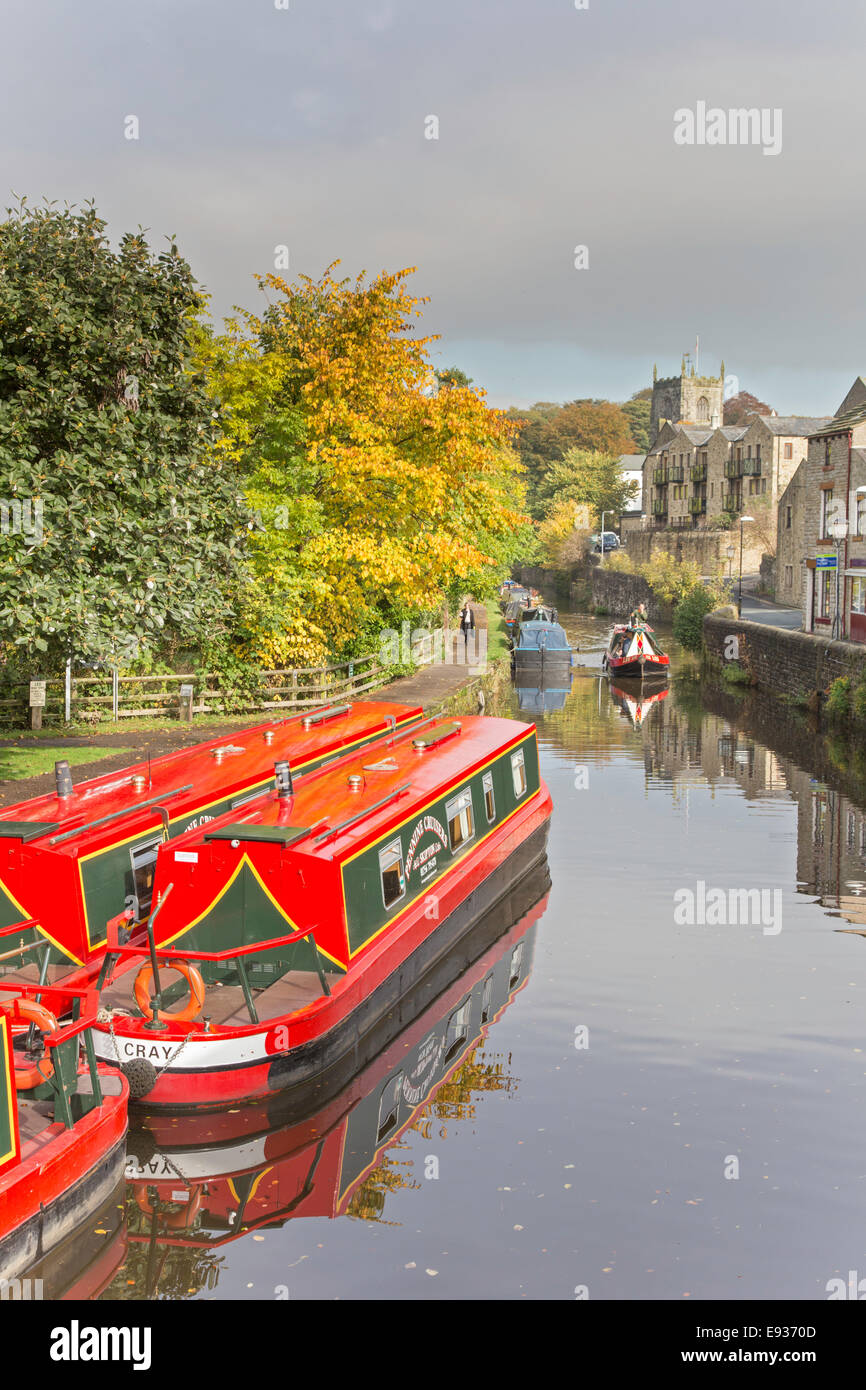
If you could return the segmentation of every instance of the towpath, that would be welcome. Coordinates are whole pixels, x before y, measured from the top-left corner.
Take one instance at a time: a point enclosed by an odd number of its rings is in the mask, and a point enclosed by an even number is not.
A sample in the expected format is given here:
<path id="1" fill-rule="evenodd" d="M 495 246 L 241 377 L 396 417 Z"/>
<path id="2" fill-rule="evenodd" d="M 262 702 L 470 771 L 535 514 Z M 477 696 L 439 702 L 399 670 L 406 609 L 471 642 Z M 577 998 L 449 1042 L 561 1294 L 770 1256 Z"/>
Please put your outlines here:
<path id="1" fill-rule="evenodd" d="M 101 756 L 97 761 L 78 763 L 72 770 L 76 782 L 118 770 L 145 758 L 149 752 L 152 758 L 239 729 L 268 721 L 267 711 L 248 715 L 227 716 L 217 722 L 196 723 L 192 726 L 166 723 L 164 727 L 143 729 L 121 728 L 118 732 L 66 735 L 60 730 L 48 730 L 38 739 L 23 731 L 19 735 L 0 738 L 0 753 L 5 748 L 26 750 L 94 747 L 103 750 L 122 747 L 125 751 L 115 756 Z M 413 674 L 364 694 L 363 698 L 422 704 L 426 712 L 432 712 L 478 676 L 478 668 L 465 664 L 463 640 L 458 632 L 451 638 L 450 660 L 422 668 Z M 0 807 L 14 804 L 54 790 L 54 770 L 35 777 L 0 780 Z M 488 616 L 484 605 L 473 605 L 477 633 L 486 632 Z"/>

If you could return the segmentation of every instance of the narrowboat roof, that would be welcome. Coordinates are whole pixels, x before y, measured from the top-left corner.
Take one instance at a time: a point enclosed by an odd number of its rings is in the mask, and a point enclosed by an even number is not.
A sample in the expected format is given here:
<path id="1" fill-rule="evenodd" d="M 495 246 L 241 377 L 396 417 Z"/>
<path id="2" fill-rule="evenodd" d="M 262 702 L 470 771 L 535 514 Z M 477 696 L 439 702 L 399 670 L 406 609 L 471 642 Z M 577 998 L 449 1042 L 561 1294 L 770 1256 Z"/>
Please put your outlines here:
<path id="1" fill-rule="evenodd" d="M 155 819 L 162 804 L 173 821 L 192 809 L 206 809 L 209 803 L 223 802 L 234 791 L 248 791 L 260 778 L 262 790 L 274 784 L 274 762 L 288 760 L 294 778 L 327 756 L 337 757 L 376 733 L 386 733 L 393 722 L 398 728 L 423 716 L 421 707 L 389 702 L 364 701 L 330 706 L 221 735 L 201 743 L 79 783 L 65 799 L 52 792 L 0 810 L 0 841 L 18 841 L 29 846 L 74 855 L 102 840 L 116 838 L 127 821 L 140 820 L 148 813 Z M 144 787 L 137 791 L 132 784 L 136 776 L 145 778 Z"/>
<path id="2" fill-rule="evenodd" d="M 557 623 L 545 621 L 521 622 L 515 646 L 515 651 L 523 648 L 536 649 L 543 645 L 549 650 L 571 650 L 567 636 L 563 628 Z"/>
<path id="3" fill-rule="evenodd" d="M 170 869 L 174 854 L 187 852 L 194 844 L 217 840 L 272 841 L 301 853 L 340 859 L 351 856 L 365 843 L 374 841 L 392 824 L 399 824 L 417 814 L 419 808 L 460 784 L 486 764 L 535 733 L 535 725 L 513 720 L 479 716 L 462 716 L 455 720 L 441 716 L 339 761 L 339 765 L 324 768 L 303 782 L 292 797 L 282 801 L 271 791 L 243 814 L 228 813 L 171 841 L 160 850 L 164 870 Z"/>

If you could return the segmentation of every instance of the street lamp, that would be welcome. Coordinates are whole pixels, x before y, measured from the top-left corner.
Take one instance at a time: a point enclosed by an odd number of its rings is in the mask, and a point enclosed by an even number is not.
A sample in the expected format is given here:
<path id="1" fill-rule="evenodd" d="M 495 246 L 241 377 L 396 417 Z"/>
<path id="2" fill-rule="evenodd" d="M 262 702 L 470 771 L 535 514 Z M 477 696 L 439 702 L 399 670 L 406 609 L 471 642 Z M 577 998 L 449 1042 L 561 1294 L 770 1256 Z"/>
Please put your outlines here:
<path id="1" fill-rule="evenodd" d="M 735 552 L 735 548 L 733 545 L 729 545 L 726 549 L 726 553 L 729 563 L 729 583 L 732 577 L 732 563 Z"/>
<path id="2" fill-rule="evenodd" d="M 836 552 L 835 607 L 831 635 L 831 641 L 842 637 L 842 627 L 840 605 L 840 556 L 841 548 L 848 534 L 848 520 L 844 517 L 836 515 L 830 524 L 830 529 Z"/>
<path id="3" fill-rule="evenodd" d="M 601 517 L 601 524 L 600 547 L 601 551 L 600 564 L 604 565 L 605 547 L 605 532 L 604 527 L 606 512 L 602 510 Z"/>
<path id="4" fill-rule="evenodd" d="M 742 572 L 743 550 L 743 528 L 744 524 L 754 522 L 755 519 L 750 516 L 743 516 L 739 517 L 740 529 L 739 579 L 738 596 L 737 615 L 740 619 L 742 610 Z"/>

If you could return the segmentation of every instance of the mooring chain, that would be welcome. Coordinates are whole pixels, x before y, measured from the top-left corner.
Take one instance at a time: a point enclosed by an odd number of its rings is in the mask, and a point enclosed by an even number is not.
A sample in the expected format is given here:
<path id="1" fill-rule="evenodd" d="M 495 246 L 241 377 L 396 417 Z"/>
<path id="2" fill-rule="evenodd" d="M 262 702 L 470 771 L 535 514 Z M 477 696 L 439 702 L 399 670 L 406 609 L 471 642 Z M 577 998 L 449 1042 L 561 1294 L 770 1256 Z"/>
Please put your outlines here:
<path id="1" fill-rule="evenodd" d="M 104 1006 L 98 1010 L 97 1023 L 107 1024 L 114 1047 L 115 1057 L 118 1066 L 122 1069 L 123 1065 L 114 1029 L 113 1016 L 114 1011 Z M 176 1052 L 167 1059 L 162 1068 L 155 1070 L 157 1080 L 169 1066 L 176 1062 L 183 1052 L 192 1035 L 191 1029 L 182 1041 Z"/>

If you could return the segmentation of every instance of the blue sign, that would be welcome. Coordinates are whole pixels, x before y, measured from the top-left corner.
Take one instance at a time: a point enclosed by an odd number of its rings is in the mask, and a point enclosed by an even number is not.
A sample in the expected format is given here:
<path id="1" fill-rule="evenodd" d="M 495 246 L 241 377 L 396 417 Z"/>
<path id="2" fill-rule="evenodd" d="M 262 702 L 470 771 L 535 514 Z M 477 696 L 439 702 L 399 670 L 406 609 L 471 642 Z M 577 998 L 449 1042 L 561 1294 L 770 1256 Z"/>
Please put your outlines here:
<path id="1" fill-rule="evenodd" d="M 837 565 L 837 556 L 821 556 L 816 558 L 815 565 L 816 569 L 836 569 Z"/>

